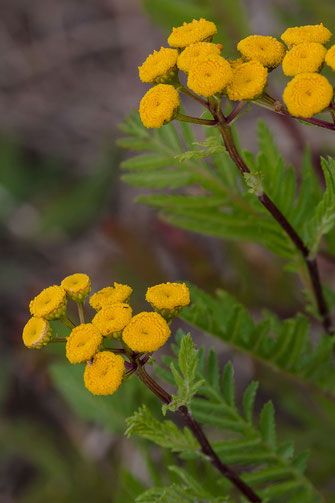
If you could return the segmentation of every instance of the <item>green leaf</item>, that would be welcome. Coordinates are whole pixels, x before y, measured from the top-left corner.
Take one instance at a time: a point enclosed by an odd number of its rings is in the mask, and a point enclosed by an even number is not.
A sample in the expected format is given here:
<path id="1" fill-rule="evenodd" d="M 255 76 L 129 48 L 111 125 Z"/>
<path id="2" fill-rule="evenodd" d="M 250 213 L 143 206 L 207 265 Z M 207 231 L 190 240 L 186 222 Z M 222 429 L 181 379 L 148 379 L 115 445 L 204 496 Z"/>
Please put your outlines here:
<path id="1" fill-rule="evenodd" d="M 174 164 L 174 160 L 163 154 L 156 153 L 158 154 L 146 154 L 138 155 L 126 160 L 121 163 L 121 168 L 131 170 L 139 170 L 144 169 L 148 170 L 162 168 L 173 165 Z"/>
<path id="2" fill-rule="evenodd" d="M 232 365 L 229 361 L 225 366 L 223 374 L 222 386 L 222 390 L 223 396 L 225 401 L 230 407 L 235 408 L 235 400 L 234 377 L 234 370 Z"/>
<path id="3" fill-rule="evenodd" d="M 243 410 L 246 420 L 251 424 L 252 424 L 253 416 L 253 408 L 257 390 L 259 385 L 258 382 L 257 382 L 252 381 L 249 385 L 244 393 L 243 398 Z"/>
<path id="4" fill-rule="evenodd" d="M 274 412 L 274 408 L 272 403 L 270 400 L 263 408 L 260 417 L 260 430 L 264 441 L 271 446 L 272 450 L 276 448 L 276 434 L 275 429 Z"/>

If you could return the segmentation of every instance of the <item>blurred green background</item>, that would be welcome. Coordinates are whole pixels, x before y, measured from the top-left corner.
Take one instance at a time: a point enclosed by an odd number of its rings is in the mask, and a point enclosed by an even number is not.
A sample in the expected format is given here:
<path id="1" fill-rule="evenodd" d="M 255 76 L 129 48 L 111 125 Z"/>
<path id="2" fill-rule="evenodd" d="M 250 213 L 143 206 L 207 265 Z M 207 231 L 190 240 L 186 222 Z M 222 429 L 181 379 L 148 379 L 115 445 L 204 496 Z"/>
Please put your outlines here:
<path id="1" fill-rule="evenodd" d="M 110 502 L 131 501 L 148 484 L 166 480 L 165 468 L 171 461 L 165 454 L 145 443 L 124 439 L 125 419 L 144 401 L 158 410 L 157 402 L 134 380 L 112 397 L 100 399 L 92 397 L 82 386 L 82 367 L 66 365 L 61 347 L 29 352 L 21 343 L 22 328 L 28 319 L 28 301 L 47 285 L 59 284 L 63 277 L 74 272 L 86 272 L 91 276 L 94 290 L 116 281 L 131 284 L 134 289 L 134 303 L 139 308 L 145 306 L 144 295 L 147 286 L 166 280 L 186 279 L 211 292 L 220 285 L 247 304 L 255 315 L 264 307 L 274 309 L 281 317 L 294 313 L 301 300 L 296 280 L 282 269 L 280 261 L 258 246 L 225 243 L 172 228 L 159 221 L 153 211 L 132 203 L 137 191 L 120 183 L 118 165 L 127 154 L 117 148 L 118 124 L 138 103 L 146 88 L 138 79 L 137 68 L 151 51 L 162 46 L 171 27 L 202 16 L 215 21 L 219 29 L 217 40 L 223 43 L 225 56 L 235 57 L 237 40 L 252 33 L 278 36 L 287 26 L 322 23 L 335 31 L 335 5 L 333 0 L 142 0 L 14 0 L 3 0 L 0 30 L 0 180 L 1 279 L 0 426 L 0 503 L 78 502 L 83 501 Z M 316 435 L 317 427 L 307 414 L 315 405 L 310 397 L 303 396 L 296 402 L 290 386 L 242 356 L 206 338 L 207 345 L 215 345 L 223 361 L 232 357 L 237 370 L 238 381 L 242 386 L 252 378 L 262 378 L 267 383 L 262 392 L 266 399 L 274 393 L 283 406 L 279 411 L 283 433 L 297 437 L 298 445 L 318 450 L 325 464 L 313 462 L 314 479 L 321 484 L 335 468 L 327 442 Z M 283 120 L 258 109 L 246 116 L 239 130 L 244 146 L 254 151 L 255 119 L 260 116 L 268 121 L 286 158 L 299 163 L 305 143 L 310 145 L 317 169 L 320 152 L 334 150 L 331 133 L 291 125 Z M 335 277 L 332 265 L 324 258 L 320 263 L 322 272 L 334 285 Z M 274 77 L 274 94 L 280 95 L 280 78 Z M 335 414 L 328 403 L 326 407 L 332 419 Z M 310 429 L 308 435 L 302 436 L 304 428 Z M 325 488 L 331 494 L 335 486 Z"/>

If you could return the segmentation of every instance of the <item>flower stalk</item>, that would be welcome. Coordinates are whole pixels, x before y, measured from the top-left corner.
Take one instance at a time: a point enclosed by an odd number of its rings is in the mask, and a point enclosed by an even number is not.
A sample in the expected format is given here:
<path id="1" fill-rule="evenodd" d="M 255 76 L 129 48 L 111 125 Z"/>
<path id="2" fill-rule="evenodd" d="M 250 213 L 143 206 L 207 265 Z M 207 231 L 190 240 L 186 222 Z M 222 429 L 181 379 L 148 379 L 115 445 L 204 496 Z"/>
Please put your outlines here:
<path id="1" fill-rule="evenodd" d="M 254 492 L 252 488 L 245 483 L 231 468 L 222 462 L 215 452 L 210 444 L 199 423 L 194 418 L 192 414 L 185 405 L 181 405 L 177 410 L 184 420 L 187 426 L 198 441 L 202 452 L 210 461 L 215 468 L 236 487 L 237 490 L 249 501 L 253 503 L 259 503 L 263 500 Z M 141 364 L 140 364 L 135 372 L 138 378 L 165 404 L 171 404 L 172 400 L 172 396 L 166 391 L 149 375 Z"/>

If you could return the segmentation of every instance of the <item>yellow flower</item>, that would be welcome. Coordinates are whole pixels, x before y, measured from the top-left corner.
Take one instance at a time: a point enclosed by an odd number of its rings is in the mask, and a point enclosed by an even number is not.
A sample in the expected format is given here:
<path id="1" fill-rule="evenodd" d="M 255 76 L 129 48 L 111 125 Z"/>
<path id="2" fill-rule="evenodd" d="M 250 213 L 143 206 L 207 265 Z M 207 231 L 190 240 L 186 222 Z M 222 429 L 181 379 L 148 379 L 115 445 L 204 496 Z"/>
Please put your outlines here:
<path id="1" fill-rule="evenodd" d="M 169 319 L 174 317 L 186 306 L 190 303 L 190 295 L 189 290 L 185 283 L 181 284 L 168 282 L 148 288 L 146 295 L 146 299 L 156 311 L 164 317 Z"/>
<path id="2" fill-rule="evenodd" d="M 327 52 L 325 59 L 326 64 L 332 68 L 334 71 L 335 69 L 335 45 L 333 45 Z"/>
<path id="3" fill-rule="evenodd" d="M 305 118 L 309 118 L 325 109 L 329 105 L 333 95 L 333 88 L 325 77 L 317 73 L 303 73 L 294 77 L 287 85 L 284 91 L 283 98 L 290 114 L 296 116 L 300 116 Z"/>
<path id="4" fill-rule="evenodd" d="M 81 273 L 77 273 L 66 277 L 61 283 L 61 285 L 64 289 L 69 297 L 76 302 L 83 302 L 88 295 L 91 291 L 91 284 L 89 276 Z"/>
<path id="5" fill-rule="evenodd" d="M 96 327 L 91 323 L 86 324 L 82 324 L 74 328 L 67 339 L 66 348 L 66 356 L 71 363 L 74 364 L 87 361 L 91 359 L 97 351 L 103 339 L 102 335 Z"/>
<path id="6" fill-rule="evenodd" d="M 168 44 L 173 47 L 180 48 L 184 48 L 194 43 L 204 41 L 210 39 L 217 33 L 217 29 L 214 23 L 201 18 L 200 20 L 193 19 L 193 21 L 189 23 L 184 22 L 182 26 L 173 29 L 168 39 Z"/>
<path id="7" fill-rule="evenodd" d="M 123 340 L 133 351 L 146 352 L 152 352 L 158 349 L 165 344 L 171 333 L 171 332 L 167 323 L 163 317 L 157 313 L 153 312 L 142 312 L 135 316 L 134 316 L 124 330 L 122 336 Z"/>
<path id="8" fill-rule="evenodd" d="M 243 59 L 244 58 L 239 58 L 235 60 L 228 60 L 228 61 L 230 65 L 233 70 L 238 66 L 239 66 L 245 62 Z"/>
<path id="9" fill-rule="evenodd" d="M 97 314 L 96 314 L 92 321 L 92 322 L 97 328 L 103 336 L 111 336 L 117 338 L 121 335 L 122 331 L 125 327 L 130 321 L 132 317 L 132 309 L 128 304 L 124 303 L 117 303 L 103 307 Z"/>
<path id="10" fill-rule="evenodd" d="M 159 84 L 158 85 L 150 89 L 144 96 L 141 101 L 139 110 L 141 119 L 144 126 L 148 128 L 158 128 L 169 122 L 173 119 L 176 112 L 178 112 L 180 104 L 179 95 L 178 91 L 171 85 Z"/>
<path id="11" fill-rule="evenodd" d="M 90 305 L 98 312 L 102 307 L 119 302 L 127 303 L 132 292 L 132 288 L 127 285 L 119 284 L 114 281 L 114 287 L 108 287 L 104 288 L 96 293 L 92 295 L 89 301 Z"/>
<path id="12" fill-rule="evenodd" d="M 283 73 L 288 76 L 294 76 L 301 73 L 311 73 L 319 71 L 324 60 L 327 52 L 326 48 L 322 44 L 313 42 L 302 43 L 295 46 L 287 52 L 282 63 Z"/>
<path id="13" fill-rule="evenodd" d="M 253 35 L 241 40 L 236 47 L 241 53 L 245 60 L 255 60 L 260 62 L 264 66 L 271 68 L 277 67 L 283 60 L 285 53 L 285 46 L 275 38 L 270 36 Z"/>
<path id="14" fill-rule="evenodd" d="M 197 42 L 189 46 L 180 54 L 178 58 L 177 63 L 178 68 L 186 73 L 188 73 L 193 65 L 197 63 L 201 58 L 205 58 L 211 54 L 220 55 L 221 49 L 222 46 L 207 42 Z"/>
<path id="15" fill-rule="evenodd" d="M 168 81 L 176 74 L 176 66 L 178 55 L 178 51 L 175 49 L 161 47 L 160 51 L 154 51 L 153 54 L 150 54 L 142 65 L 143 66 L 138 67 L 140 80 L 143 82 L 154 83 L 163 83 Z"/>
<path id="16" fill-rule="evenodd" d="M 61 317 L 65 314 L 67 302 L 65 290 L 61 287 L 56 285 L 55 286 L 51 286 L 45 289 L 30 302 L 30 311 L 32 315 L 37 317 L 44 318 L 48 320 L 53 320 Z"/>
<path id="17" fill-rule="evenodd" d="M 211 96 L 222 91 L 231 80 L 232 78 L 232 70 L 228 61 L 221 56 L 211 55 L 205 59 L 201 59 L 191 70 L 188 76 L 187 86 L 197 94 L 207 97 Z"/>
<path id="18" fill-rule="evenodd" d="M 22 334 L 23 341 L 26 347 L 31 348 L 40 348 L 48 343 L 52 337 L 52 332 L 49 323 L 45 319 L 37 317 L 31 317 L 23 329 L 23 336 Z"/>
<path id="19" fill-rule="evenodd" d="M 309 25 L 297 27 L 292 27 L 287 29 L 281 36 L 281 38 L 285 43 L 289 47 L 306 42 L 314 42 L 324 44 L 331 38 L 332 34 L 321 22 L 319 25 Z"/>
<path id="20" fill-rule="evenodd" d="M 267 69 L 258 61 L 251 61 L 241 64 L 236 64 L 233 68 L 233 79 L 227 86 L 227 93 L 230 100 L 241 100 L 252 99 L 261 94 L 267 82 Z"/>
<path id="21" fill-rule="evenodd" d="M 96 395 L 106 395 L 113 394 L 118 389 L 121 384 L 124 372 L 124 361 L 122 357 L 111 352 L 107 351 L 103 351 L 96 354 L 92 362 L 89 362 L 86 366 L 84 374 L 84 380 L 86 388 L 92 393 Z"/>

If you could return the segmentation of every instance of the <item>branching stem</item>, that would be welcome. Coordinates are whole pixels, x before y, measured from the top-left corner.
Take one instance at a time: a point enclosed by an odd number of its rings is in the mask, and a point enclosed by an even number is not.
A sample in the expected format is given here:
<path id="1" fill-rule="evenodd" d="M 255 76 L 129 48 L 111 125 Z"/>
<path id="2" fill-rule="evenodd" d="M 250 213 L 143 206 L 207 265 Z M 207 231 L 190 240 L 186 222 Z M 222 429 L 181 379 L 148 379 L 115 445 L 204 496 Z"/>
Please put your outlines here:
<path id="1" fill-rule="evenodd" d="M 245 497 L 249 501 L 253 503 L 259 503 L 263 500 L 244 482 L 239 477 L 231 468 L 222 462 L 213 449 L 210 444 L 200 425 L 193 417 L 191 413 L 184 404 L 177 409 L 177 411 L 183 418 L 187 426 L 198 441 L 202 452 L 210 461 L 216 469 L 236 487 Z M 136 374 L 139 378 L 160 400 L 166 404 L 169 404 L 173 401 L 171 395 L 162 388 L 146 371 L 141 364 L 136 370 Z"/>

